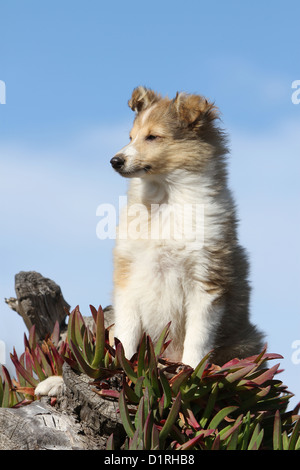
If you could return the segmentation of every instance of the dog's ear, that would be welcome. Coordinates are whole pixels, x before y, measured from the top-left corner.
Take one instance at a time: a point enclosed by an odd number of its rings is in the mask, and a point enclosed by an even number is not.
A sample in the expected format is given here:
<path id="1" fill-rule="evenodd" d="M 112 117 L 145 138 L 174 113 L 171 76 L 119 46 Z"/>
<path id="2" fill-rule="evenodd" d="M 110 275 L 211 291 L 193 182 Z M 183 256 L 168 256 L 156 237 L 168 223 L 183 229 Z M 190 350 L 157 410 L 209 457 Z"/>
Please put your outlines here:
<path id="1" fill-rule="evenodd" d="M 216 107 L 205 98 L 199 95 L 182 93 L 177 92 L 176 96 L 173 101 L 173 105 L 175 108 L 180 120 L 185 124 L 190 127 L 200 127 L 203 123 L 212 121 L 219 118 L 219 112 L 217 107 Z"/>
<path id="2" fill-rule="evenodd" d="M 128 102 L 129 107 L 134 111 L 138 113 L 146 109 L 156 102 L 160 100 L 161 96 L 152 90 L 144 87 L 140 86 L 136 88 L 133 91 L 131 98 Z"/>

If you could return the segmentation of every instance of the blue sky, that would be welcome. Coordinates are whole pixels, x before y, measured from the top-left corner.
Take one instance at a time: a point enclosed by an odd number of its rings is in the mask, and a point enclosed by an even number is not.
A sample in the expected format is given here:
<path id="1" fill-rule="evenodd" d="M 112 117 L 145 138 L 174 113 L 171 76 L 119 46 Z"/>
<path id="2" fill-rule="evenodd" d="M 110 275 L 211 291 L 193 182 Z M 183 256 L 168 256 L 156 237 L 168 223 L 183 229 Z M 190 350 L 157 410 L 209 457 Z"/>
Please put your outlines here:
<path id="1" fill-rule="evenodd" d="M 5 341 L 8 353 L 15 346 L 22 352 L 24 327 L 20 318 L 6 306 L 3 299 L 14 295 L 14 274 L 22 270 L 35 270 L 54 280 L 61 286 L 65 299 L 74 307 L 79 304 L 84 315 L 89 312 L 88 304 L 105 306 L 111 302 L 113 240 L 99 240 L 96 235 L 98 205 L 104 203 L 117 204 L 119 195 L 125 195 L 127 183 L 112 171 L 108 161 L 127 141 L 133 114 L 126 104 L 134 87 L 141 84 L 173 97 L 177 90 L 200 93 L 215 101 L 222 111 L 222 126 L 229 132 L 231 149 L 230 184 L 236 198 L 241 222 L 239 230 L 241 241 L 248 251 L 251 263 L 252 303 L 252 318 L 266 333 L 270 351 L 283 354 L 281 378 L 297 396 L 292 403 L 300 400 L 300 365 L 292 361 L 292 342 L 300 340 L 299 249 L 300 146 L 299 141 L 300 106 L 292 103 L 292 81 L 300 80 L 299 59 L 299 22 L 300 6 L 298 1 L 249 2 L 233 1 L 156 1 L 63 1 L 11 0 L 0 4 L 0 79 L 6 84 L 6 104 L 0 106 L 0 299 L 0 340 Z"/>

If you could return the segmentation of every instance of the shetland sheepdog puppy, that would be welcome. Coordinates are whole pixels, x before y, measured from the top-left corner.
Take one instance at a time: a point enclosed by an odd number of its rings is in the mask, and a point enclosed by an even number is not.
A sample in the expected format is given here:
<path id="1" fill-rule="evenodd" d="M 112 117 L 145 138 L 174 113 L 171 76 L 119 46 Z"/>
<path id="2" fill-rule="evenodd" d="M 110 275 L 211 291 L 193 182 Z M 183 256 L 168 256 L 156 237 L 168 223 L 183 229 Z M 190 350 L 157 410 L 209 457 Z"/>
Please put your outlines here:
<path id="1" fill-rule="evenodd" d="M 140 86 L 133 91 L 129 106 L 136 113 L 130 136 L 130 143 L 123 147 L 111 160 L 112 167 L 122 176 L 131 179 L 128 194 L 128 204 L 121 213 L 114 255 L 114 313 L 115 327 L 114 334 L 123 344 L 126 356 L 130 358 L 135 354 L 144 331 L 155 342 L 166 325 L 170 322 L 170 343 L 165 352 L 169 360 L 183 363 L 194 368 L 207 353 L 211 351 L 210 361 L 221 365 L 236 357 L 241 359 L 261 352 L 263 336 L 249 321 L 249 292 L 247 255 L 237 241 L 237 223 L 235 205 L 227 183 L 226 162 L 227 150 L 225 134 L 217 127 L 218 111 L 214 105 L 200 95 L 178 93 L 174 99 L 163 98 L 152 90 Z M 52 376 L 41 382 L 34 391 L 36 395 L 56 396 L 62 392 L 63 380 L 61 376 Z"/>
<path id="2" fill-rule="evenodd" d="M 249 292 L 247 255 L 237 241 L 237 223 L 235 205 L 227 183 L 226 163 L 227 149 L 225 136 L 216 123 L 219 116 L 217 108 L 205 98 L 194 94 L 178 93 L 174 99 L 163 97 L 149 89 L 139 86 L 133 92 L 128 104 L 135 114 L 129 142 L 110 161 L 113 168 L 123 177 L 129 178 L 128 203 L 120 217 L 114 256 L 114 293 L 115 335 L 123 344 L 126 356 L 130 358 L 135 354 L 144 331 L 155 342 L 166 325 L 170 322 L 170 344 L 164 354 L 172 361 L 178 361 L 194 368 L 205 355 L 212 350 L 210 361 L 220 365 L 235 357 L 244 358 L 261 352 L 263 335 L 249 322 Z"/>

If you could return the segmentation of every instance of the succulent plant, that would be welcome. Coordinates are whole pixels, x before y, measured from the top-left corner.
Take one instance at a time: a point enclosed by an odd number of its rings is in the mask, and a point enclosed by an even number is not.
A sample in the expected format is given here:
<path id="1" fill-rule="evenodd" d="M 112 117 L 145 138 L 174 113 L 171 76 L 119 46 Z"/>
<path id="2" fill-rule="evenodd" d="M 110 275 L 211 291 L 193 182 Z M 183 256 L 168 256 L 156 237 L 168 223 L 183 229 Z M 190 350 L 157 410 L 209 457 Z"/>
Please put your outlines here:
<path id="1" fill-rule="evenodd" d="M 267 362 L 283 356 L 266 352 L 266 347 L 260 354 L 241 360 L 233 359 L 221 367 L 209 362 L 210 354 L 203 358 L 195 369 L 179 363 L 172 363 L 166 359 L 170 324 L 166 325 L 155 345 L 149 336 L 143 335 L 137 353 L 131 358 L 126 358 L 122 344 L 115 338 L 113 347 L 109 341 L 109 328 L 104 327 L 104 316 L 101 306 L 97 310 L 90 306 L 94 322 L 91 330 L 86 324 L 77 306 L 69 316 L 67 339 L 59 343 L 59 328 L 57 323 L 52 334 L 39 345 L 36 338 L 34 326 L 30 331 L 28 339 L 24 336 L 25 351 L 19 359 L 15 351 L 10 355 L 16 370 L 16 379 L 11 379 L 7 369 L 2 365 L 3 378 L 0 382 L 0 406 L 16 407 L 31 403 L 35 399 L 34 390 L 38 382 L 51 375 L 61 375 L 64 360 L 74 369 L 87 374 L 91 379 L 91 387 L 103 398 L 118 400 L 120 416 L 127 436 L 124 448 L 134 450 L 201 450 L 229 450 L 282 449 L 287 450 L 300 449 L 300 425 L 299 406 L 291 411 L 287 411 L 289 400 L 292 395 L 277 377 L 279 364 L 268 369 Z M 107 442 L 107 449 L 114 449 L 114 440 L 112 434 Z"/>
<path id="2" fill-rule="evenodd" d="M 25 404 L 23 395 L 16 392 L 16 390 L 13 384 L 9 373 L 6 367 L 2 364 L 2 378 L 0 377 L 0 407 L 15 407 L 19 405 L 23 402 Z"/>
<path id="3" fill-rule="evenodd" d="M 273 448 L 300 449 L 299 416 L 296 415 L 297 410 L 286 412 L 288 401 L 291 395 L 280 381 L 274 378 L 279 365 L 266 369 L 262 368 L 265 362 L 282 357 L 276 354 L 267 354 L 265 350 L 259 355 L 240 361 L 236 359 L 229 362 L 222 367 L 209 364 L 209 354 L 201 361 L 195 370 L 185 366 L 177 373 L 178 364 L 172 364 L 160 358 L 160 354 L 156 354 L 149 337 L 146 342 L 144 337 L 139 347 L 138 358 L 129 371 L 129 361 L 124 368 L 124 358 L 121 345 L 119 345 L 120 363 L 126 373 L 127 379 L 119 396 L 119 407 L 122 421 L 128 437 L 127 449 L 158 449 L 162 450 L 173 449 L 181 450 L 198 449 L 214 450 L 219 449 L 269 449 Z M 108 446 L 112 446 L 112 438 L 108 441 Z"/>
<path id="4" fill-rule="evenodd" d="M 64 354 L 66 354 L 67 344 L 63 343 L 58 347 L 59 335 L 59 325 L 56 323 L 52 334 L 40 344 L 37 341 L 34 324 L 30 330 L 28 338 L 24 333 L 24 341 L 25 351 L 19 358 L 15 350 L 10 356 L 15 368 L 17 378 L 11 379 L 6 367 L 2 366 L 4 381 L 0 381 L 0 404 L 1 406 L 18 407 L 31 403 L 35 399 L 34 390 L 38 383 L 48 377 L 54 375 L 62 375 L 62 366 L 64 362 Z M 3 392 L 2 404 L 1 398 Z"/>
<path id="5" fill-rule="evenodd" d="M 85 373 L 90 377 L 95 379 L 103 376 L 110 375 L 117 367 L 116 353 L 114 348 L 109 345 L 109 329 L 105 328 L 104 323 L 104 315 L 101 306 L 96 310 L 92 305 L 90 307 L 94 321 L 94 327 L 92 331 L 87 327 L 81 314 L 77 306 L 70 314 L 68 325 L 68 330 L 67 341 L 69 346 L 68 353 L 66 352 L 64 357 L 71 367 Z"/>

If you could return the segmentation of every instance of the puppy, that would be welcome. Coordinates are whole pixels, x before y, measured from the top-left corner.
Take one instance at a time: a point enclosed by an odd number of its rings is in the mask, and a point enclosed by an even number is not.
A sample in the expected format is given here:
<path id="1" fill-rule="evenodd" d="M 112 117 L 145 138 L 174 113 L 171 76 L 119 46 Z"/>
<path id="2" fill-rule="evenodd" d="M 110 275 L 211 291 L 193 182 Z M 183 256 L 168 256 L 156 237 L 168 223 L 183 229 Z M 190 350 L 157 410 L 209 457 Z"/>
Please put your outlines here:
<path id="1" fill-rule="evenodd" d="M 152 90 L 140 86 L 133 91 L 129 106 L 136 114 L 130 136 L 130 142 L 111 159 L 111 166 L 122 176 L 130 179 L 128 202 L 121 215 L 114 254 L 114 299 L 115 335 L 123 344 L 126 356 L 130 358 L 136 351 L 143 333 L 147 332 L 155 343 L 165 325 L 171 321 L 170 332 L 171 343 L 165 352 L 169 359 L 195 367 L 209 351 L 213 351 L 209 360 L 220 365 L 236 357 L 243 358 L 262 352 L 263 335 L 249 322 L 249 292 L 247 255 L 237 241 L 237 223 L 235 205 L 227 183 L 226 162 L 227 150 L 225 134 L 217 127 L 218 109 L 201 96 L 178 92 L 174 99 L 163 98 Z M 47 379 L 39 384 L 35 391 L 36 395 L 58 395 L 63 387 L 63 378 L 55 376 Z"/>
<path id="2" fill-rule="evenodd" d="M 259 353 L 262 348 L 262 334 L 249 322 L 249 292 L 247 255 L 237 241 L 237 222 L 235 206 L 227 181 L 226 164 L 227 149 L 225 136 L 216 123 L 219 116 L 217 108 L 203 97 L 193 94 L 178 93 L 174 99 L 163 97 L 151 90 L 141 86 L 134 90 L 128 105 L 136 113 L 129 141 L 111 160 L 112 167 L 123 177 L 129 178 L 128 203 L 120 217 L 114 256 L 114 291 L 115 335 L 123 344 L 126 356 L 130 358 L 136 351 L 143 333 L 147 332 L 155 343 L 166 323 L 171 322 L 170 335 L 171 342 L 165 353 L 170 360 L 182 362 L 194 368 L 207 353 L 212 350 L 211 361 L 220 365 L 235 357 L 243 358 Z"/>

